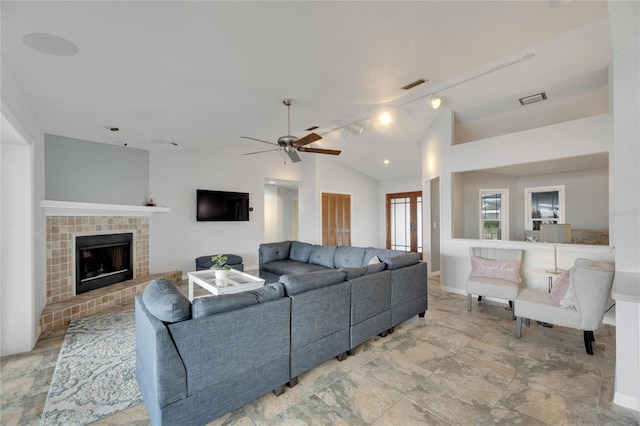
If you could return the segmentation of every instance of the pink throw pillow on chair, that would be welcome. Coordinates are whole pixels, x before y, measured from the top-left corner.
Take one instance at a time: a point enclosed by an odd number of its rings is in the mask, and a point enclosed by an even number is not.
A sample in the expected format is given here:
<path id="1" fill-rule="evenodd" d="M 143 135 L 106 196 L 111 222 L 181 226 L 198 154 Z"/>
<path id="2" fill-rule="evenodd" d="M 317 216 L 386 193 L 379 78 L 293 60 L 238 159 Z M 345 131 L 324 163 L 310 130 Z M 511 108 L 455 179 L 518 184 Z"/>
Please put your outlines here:
<path id="1" fill-rule="evenodd" d="M 563 307 L 568 307 L 573 305 L 573 303 L 569 304 L 563 302 L 566 296 L 569 286 L 569 281 L 570 269 L 569 269 L 562 272 L 555 281 L 552 288 L 551 292 L 551 296 L 554 301 L 556 305 Z"/>

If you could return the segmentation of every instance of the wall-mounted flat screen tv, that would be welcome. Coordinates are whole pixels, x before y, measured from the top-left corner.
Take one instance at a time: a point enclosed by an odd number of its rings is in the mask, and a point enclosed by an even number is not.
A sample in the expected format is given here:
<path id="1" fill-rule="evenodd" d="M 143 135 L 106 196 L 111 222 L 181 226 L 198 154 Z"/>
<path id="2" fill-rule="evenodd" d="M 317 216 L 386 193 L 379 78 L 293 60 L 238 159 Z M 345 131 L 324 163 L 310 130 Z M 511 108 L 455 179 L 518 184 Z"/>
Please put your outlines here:
<path id="1" fill-rule="evenodd" d="M 203 190 L 197 189 L 197 221 L 249 221 L 249 193 L 219 191 Z"/>

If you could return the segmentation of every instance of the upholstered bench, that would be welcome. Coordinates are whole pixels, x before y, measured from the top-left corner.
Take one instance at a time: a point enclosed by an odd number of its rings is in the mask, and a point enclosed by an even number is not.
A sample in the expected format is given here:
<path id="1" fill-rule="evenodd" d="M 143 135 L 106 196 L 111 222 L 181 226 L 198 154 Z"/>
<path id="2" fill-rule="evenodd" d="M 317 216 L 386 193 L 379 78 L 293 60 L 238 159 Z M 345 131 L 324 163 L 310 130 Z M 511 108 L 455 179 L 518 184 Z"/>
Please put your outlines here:
<path id="1" fill-rule="evenodd" d="M 228 258 L 227 263 L 232 268 L 244 272 L 243 257 L 233 254 L 222 254 Z M 202 270 L 209 269 L 213 264 L 211 259 L 212 255 L 207 256 L 203 256 L 196 258 L 196 271 Z"/>

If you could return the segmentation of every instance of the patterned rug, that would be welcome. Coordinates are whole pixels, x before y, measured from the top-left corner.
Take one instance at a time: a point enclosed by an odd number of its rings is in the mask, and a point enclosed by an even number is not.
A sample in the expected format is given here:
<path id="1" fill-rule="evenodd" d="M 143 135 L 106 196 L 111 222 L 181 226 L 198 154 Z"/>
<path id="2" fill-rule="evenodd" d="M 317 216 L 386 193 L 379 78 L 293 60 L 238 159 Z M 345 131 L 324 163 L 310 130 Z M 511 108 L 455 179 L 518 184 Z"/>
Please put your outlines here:
<path id="1" fill-rule="evenodd" d="M 85 425 L 132 407 L 142 402 L 135 376 L 135 319 L 133 310 L 110 314 L 72 320 L 66 334 L 51 382 L 40 425 Z"/>

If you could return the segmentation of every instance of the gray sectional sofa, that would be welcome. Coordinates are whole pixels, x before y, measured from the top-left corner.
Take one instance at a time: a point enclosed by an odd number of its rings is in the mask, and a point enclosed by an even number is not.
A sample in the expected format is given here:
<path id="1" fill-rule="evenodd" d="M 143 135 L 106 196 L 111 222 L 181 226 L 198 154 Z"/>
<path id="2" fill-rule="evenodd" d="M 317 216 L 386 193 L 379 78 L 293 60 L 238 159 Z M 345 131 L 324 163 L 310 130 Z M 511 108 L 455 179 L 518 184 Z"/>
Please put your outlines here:
<path id="1" fill-rule="evenodd" d="M 284 386 L 289 380 L 291 299 L 285 296 L 283 286 L 279 284 L 268 285 L 256 290 L 235 294 L 197 298 L 191 303 L 170 281 L 154 280 L 145 289 L 144 293 L 135 299 L 136 343 L 136 378 L 152 424 L 157 425 L 200 425 L 205 424 L 273 390 L 278 395 L 284 392 Z"/>
<path id="2" fill-rule="evenodd" d="M 286 282 L 294 278 L 303 282 L 315 274 L 321 274 L 334 270 L 342 271 L 350 285 L 349 353 L 353 354 L 357 346 L 378 334 L 385 334 L 399 324 L 416 315 L 424 316 L 427 306 L 427 264 L 420 262 L 418 253 L 413 253 L 368 247 L 338 246 L 322 246 L 296 241 L 285 241 L 281 242 L 261 244 L 259 248 L 259 276 L 269 282 Z M 380 263 L 370 263 L 375 257 Z"/>
<path id="3" fill-rule="evenodd" d="M 274 281 L 257 290 L 240 293 L 196 298 L 192 304 L 170 281 L 154 280 L 136 300 L 136 377 L 153 425 L 190 425 L 205 424 L 271 391 L 278 395 L 284 392 L 284 384 L 296 385 L 299 375 L 335 356 L 342 360 L 359 345 L 378 334 L 385 335 L 401 322 L 415 315 L 423 316 L 427 306 L 427 265 L 419 262 L 417 254 L 369 248 L 345 247 L 326 248 L 298 242 L 285 242 L 260 245 L 260 272 Z M 374 255 L 382 262 L 368 265 Z"/>

